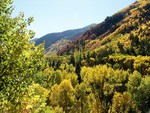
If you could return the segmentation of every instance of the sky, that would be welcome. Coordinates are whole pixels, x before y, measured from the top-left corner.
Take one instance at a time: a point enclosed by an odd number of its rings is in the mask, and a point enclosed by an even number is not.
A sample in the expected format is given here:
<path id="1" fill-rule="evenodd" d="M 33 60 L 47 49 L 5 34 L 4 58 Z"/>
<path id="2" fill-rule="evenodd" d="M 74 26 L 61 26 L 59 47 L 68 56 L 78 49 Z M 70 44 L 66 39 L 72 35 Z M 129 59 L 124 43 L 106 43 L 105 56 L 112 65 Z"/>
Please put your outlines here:
<path id="1" fill-rule="evenodd" d="M 71 29 L 81 28 L 85 26 L 89 25 L 93 23 L 99 23 L 103 21 L 107 16 L 110 16 L 122 9 L 126 7 L 132 3 L 136 1 L 137 0 L 14 0 L 13 6 L 15 7 L 13 14 L 14 18 L 16 16 L 21 12 L 24 12 L 26 18 L 30 17 L 34 17 L 34 21 L 29 28 L 30 29 L 34 30 L 36 33 L 35 38 L 39 38 L 49 33 L 56 32 L 60 32 Z"/>

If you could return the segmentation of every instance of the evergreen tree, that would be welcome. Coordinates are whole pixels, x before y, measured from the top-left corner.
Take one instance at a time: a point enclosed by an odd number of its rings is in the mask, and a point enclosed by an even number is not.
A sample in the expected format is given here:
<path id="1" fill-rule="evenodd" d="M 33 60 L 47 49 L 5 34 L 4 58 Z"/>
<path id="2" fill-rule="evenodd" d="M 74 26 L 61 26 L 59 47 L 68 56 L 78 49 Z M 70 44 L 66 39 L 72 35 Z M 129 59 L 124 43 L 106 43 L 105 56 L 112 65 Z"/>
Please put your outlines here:
<path id="1" fill-rule="evenodd" d="M 78 83 L 80 84 L 82 81 L 80 73 L 81 71 L 81 61 L 78 61 L 76 64 L 75 71 L 78 76 Z"/>
<path id="2" fill-rule="evenodd" d="M 72 55 L 70 57 L 70 65 L 71 63 L 74 67 L 75 65 L 75 57 L 76 56 Z"/>

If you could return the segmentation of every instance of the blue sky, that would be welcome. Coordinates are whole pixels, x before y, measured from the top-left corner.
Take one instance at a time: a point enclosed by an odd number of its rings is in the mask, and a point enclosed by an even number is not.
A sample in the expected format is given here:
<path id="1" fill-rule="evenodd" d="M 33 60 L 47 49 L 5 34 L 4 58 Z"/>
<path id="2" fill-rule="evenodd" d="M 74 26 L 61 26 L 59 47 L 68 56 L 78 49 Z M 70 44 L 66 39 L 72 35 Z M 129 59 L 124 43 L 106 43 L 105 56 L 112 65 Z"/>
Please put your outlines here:
<path id="1" fill-rule="evenodd" d="M 30 27 L 30 29 L 34 30 L 36 33 L 36 37 L 38 38 L 48 33 L 56 32 L 60 32 L 65 30 L 72 29 L 80 28 L 93 23 L 99 23 L 103 21 L 107 16 L 110 16 L 120 10 L 124 8 L 132 3 L 136 1 L 136 0 L 88 0 L 29 0 L 14 0 L 14 4 L 15 8 L 13 15 L 13 16 L 17 16 L 20 12 L 24 12 L 26 18 L 32 16 L 33 16 L 35 20 Z"/>

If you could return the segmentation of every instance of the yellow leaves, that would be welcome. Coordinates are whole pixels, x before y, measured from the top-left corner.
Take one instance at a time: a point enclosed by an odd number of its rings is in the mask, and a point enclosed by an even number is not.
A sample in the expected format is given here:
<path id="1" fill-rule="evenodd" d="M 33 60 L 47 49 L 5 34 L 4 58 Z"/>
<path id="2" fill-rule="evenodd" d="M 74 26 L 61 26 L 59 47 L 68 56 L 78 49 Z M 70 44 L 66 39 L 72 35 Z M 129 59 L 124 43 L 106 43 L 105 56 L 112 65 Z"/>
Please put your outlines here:
<path id="1" fill-rule="evenodd" d="M 97 65 L 99 66 L 91 67 L 82 67 L 81 76 L 83 81 L 79 84 L 74 84 L 73 86 L 73 80 L 75 79 L 70 79 L 72 75 L 74 76 L 72 72 L 68 73 L 66 70 L 61 70 L 65 68 L 64 67 L 60 70 L 59 71 L 60 76 L 62 77 L 61 80 L 60 84 L 56 84 L 51 87 L 50 98 L 50 105 L 54 108 L 58 107 L 63 109 L 63 111 L 68 112 L 74 112 L 73 108 L 74 110 L 75 108 L 77 112 L 82 112 L 83 110 L 86 112 L 102 113 L 106 112 L 113 113 L 128 113 L 131 111 L 138 113 L 138 107 L 141 105 L 138 103 L 144 103 L 142 104 L 147 105 L 146 101 L 147 103 L 150 94 L 149 91 L 150 83 L 149 85 L 150 80 L 149 77 L 142 78 L 140 74 L 141 73 L 136 72 L 136 70 L 133 74 L 129 74 L 129 72 L 121 70 L 115 70 L 111 68 L 104 65 Z M 132 60 L 133 59 L 128 58 L 127 62 Z M 119 57 L 115 59 L 120 61 Z"/>
<path id="2" fill-rule="evenodd" d="M 114 93 L 114 85 L 112 85 L 108 83 L 104 83 L 103 90 L 105 96 L 108 96 Z"/>
<path id="3" fill-rule="evenodd" d="M 75 91 L 71 84 L 71 82 L 67 80 L 63 80 L 60 84 L 59 87 L 59 91 L 63 91 L 72 92 L 73 93 Z"/>
<path id="4" fill-rule="evenodd" d="M 120 64 L 119 67 L 126 70 L 129 69 L 131 71 L 137 70 L 138 71 L 143 75 L 145 75 L 149 74 L 149 70 L 148 69 L 150 66 L 150 57 L 148 56 L 130 56 L 126 55 L 128 56 L 122 55 L 111 55 L 113 56 L 109 56 L 109 61 L 112 61 L 116 63 L 114 64 Z"/>
<path id="5" fill-rule="evenodd" d="M 31 111 L 33 112 L 37 112 L 41 110 L 41 109 L 45 107 L 46 103 L 45 102 L 49 92 L 47 92 L 49 91 L 38 84 L 34 84 L 30 86 L 27 92 L 28 93 L 22 96 L 24 97 L 21 97 L 21 104 L 22 108 L 27 110 L 31 112 Z"/>
<path id="6" fill-rule="evenodd" d="M 144 24 L 141 26 L 142 30 L 146 30 L 147 26 Z"/>
<path id="7" fill-rule="evenodd" d="M 97 66 L 93 68 L 88 67 L 87 69 L 87 67 L 83 67 L 81 73 L 82 78 L 85 82 L 86 83 L 93 83 L 99 85 L 104 83 L 105 82 L 109 82 L 110 84 L 119 83 L 121 84 L 122 82 L 126 81 L 126 80 L 128 77 L 128 73 L 124 71 L 119 70 L 115 70 L 115 72 L 112 68 L 108 68 L 107 66 Z"/>
<path id="8" fill-rule="evenodd" d="M 75 90 L 72 86 L 70 81 L 65 79 L 66 80 L 64 80 L 58 85 L 54 85 L 51 89 L 50 99 L 51 101 L 52 106 L 56 106 L 54 107 L 58 106 L 62 107 L 65 112 L 71 109 L 71 106 L 73 106 L 75 99 Z"/>
<path id="9" fill-rule="evenodd" d="M 29 110 L 27 109 L 32 109 L 34 107 L 31 105 L 27 105 L 26 109 Z"/>
<path id="10" fill-rule="evenodd" d="M 83 83 L 82 83 L 76 86 L 76 92 L 78 95 L 79 96 L 85 96 L 85 94 L 87 90 L 87 86 Z"/>
<path id="11" fill-rule="evenodd" d="M 89 68 L 84 67 L 82 68 L 81 75 L 84 81 L 87 82 L 101 83 L 106 73 L 106 69 L 105 71 L 106 66 L 97 66 L 93 68 L 87 67 Z"/>
<path id="12" fill-rule="evenodd" d="M 90 89 L 90 94 L 93 93 L 93 104 L 91 105 L 95 104 L 96 108 L 92 108 L 92 111 L 99 112 L 104 112 L 108 110 L 108 106 L 110 105 L 109 101 L 110 102 L 114 93 L 120 91 L 124 92 L 126 90 L 126 86 L 123 85 L 123 83 L 127 82 L 128 77 L 129 73 L 121 70 L 113 70 L 113 69 L 106 66 L 102 66 L 100 65 L 92 68 L 88 67 L 83 67 L 81 73 L 82 78 L 88 89 L 89 87 Z"/>
<path id="13" fill-rule="evenodd" d="M 131 111 L 137 111 L 137 109 L 135 103 L 132 99 L 132 95 L 128 92 L 124 92 L 123 94 L 119 93 L 115 93 L 113 99 L 112 109 L 112 113 L 129 113 Z"/>
<path id="14" fill-rule="evenodd" d="M 140 84 L 142 78 L 139 72 L 135 71 L 134 72 L 132 75 L 130 75 L 128 83 L 128 87 L 135 88 L 133 87 L 138 87 Z M 130 85 L 131 85 L 131 86 L 130 87 Z"/>

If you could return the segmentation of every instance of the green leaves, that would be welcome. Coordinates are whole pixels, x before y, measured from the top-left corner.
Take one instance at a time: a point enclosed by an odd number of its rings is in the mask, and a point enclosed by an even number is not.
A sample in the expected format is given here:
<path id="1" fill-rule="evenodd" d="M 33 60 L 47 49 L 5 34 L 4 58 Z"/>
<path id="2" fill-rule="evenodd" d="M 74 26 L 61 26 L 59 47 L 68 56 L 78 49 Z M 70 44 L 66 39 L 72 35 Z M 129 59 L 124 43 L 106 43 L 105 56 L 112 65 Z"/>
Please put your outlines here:
<path id="1" fill-rule="evenodd" d="M 150 78 L 149 76 L 143 77 L 141 77 L 140 73 L 136 72 L 134 72 L 129 78 L 129 80 L 127 84 L 128 92 L 129 92 L 133 95 L 133 99 L 135 100 L 138 107 L 139 108 L 144 112 L 145 112 L 149 109 L 149 105 L 150 101 L 149 102 L 150 95 L 149 97 L 150 93 Z"/>
<path id="2" fill-rule="evenodd" d="M 14 18 L 11 17 L 12 7 L 12 0 L 1 0 L 0 3 L 0 87 L 0 109 L 3 109 L 2 112 L 10 112 L 8 111 L 15 112 L 19 112 L 23 109 L 21 105 L 20 106 L 21 101 L 21 97 L 25 94 L 28 87 L 30 85 L 33 83 L 33 74 L 34 74 L 43 69 L 44 63 L 44 59 L 43 54 L 44 56 L 44 50 L 43 45 L 38 46 L 40 47 L 34 47 L 36 46 L 32 43 L 28 41 L 30 41 L 30 37 L 33 37 L 33 32 L 29 31 L 27 28 L 27 24 L 29 24 L 33 22 L 33 18 L 29 18 L 28 20 L 24 19 L 24 13 L 22 13 L 18 16 Z"/>
<path id="3" fill-rule="evenodd" d="M 28 25 L 30 25 L 34 20 L 34 18 L 33 17 L 29 17 L 27 21 Z"/>
<path id="4" fill-rule="evenodd" d="M 47 89 L 44 88 L 38 84 L 32 84 L 27 91 L 27 93 L 21 97 L 21 107 L 25 110 L 32 112 L 38 113 L 39 112 L 43 109 L 44 109 L 46 105 L 45 101 L 46 103 L 46 99 L 48 95 L 48 93 L 49 93 Z"/>

